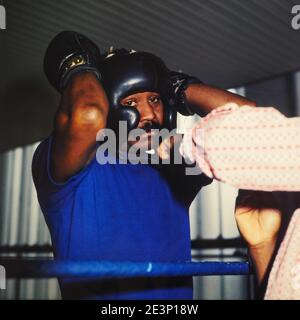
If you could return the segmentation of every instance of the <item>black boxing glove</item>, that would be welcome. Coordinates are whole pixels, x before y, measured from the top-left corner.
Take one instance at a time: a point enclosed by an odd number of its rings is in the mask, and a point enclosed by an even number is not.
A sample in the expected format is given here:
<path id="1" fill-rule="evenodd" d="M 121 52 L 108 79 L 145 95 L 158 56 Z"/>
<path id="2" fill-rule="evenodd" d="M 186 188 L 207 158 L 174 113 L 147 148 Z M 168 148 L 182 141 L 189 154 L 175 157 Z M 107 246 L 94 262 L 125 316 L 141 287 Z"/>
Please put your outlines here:
<path id="1" fill-rule="evenodd" d="M 95 43 L 94 43 L 86 37 L 74 31 L 63 31 L 56 36 L 50 43 L 46 51 L 44 59 L 44 71 L 48 80 L 59 92 L 63 91 L 71 77 L 80 72 L 93 72 L 100 81 L 101 76 L 99 70 L 102 59 L 99 49 Z"/>
<path id="2" fill-rule="evenodd" d="M 195 114 L 195 112 L 191 110 L 191 108 L 188 103 L 186 98 L 185 91 L 190 84 L 202 84 L 202 83 L 198 78 L 179 72 L 174 71 L 170 71 L 170 76 L 174 92 L 175 106 L 178 112 L 185 116 L 190 116 Z"/>

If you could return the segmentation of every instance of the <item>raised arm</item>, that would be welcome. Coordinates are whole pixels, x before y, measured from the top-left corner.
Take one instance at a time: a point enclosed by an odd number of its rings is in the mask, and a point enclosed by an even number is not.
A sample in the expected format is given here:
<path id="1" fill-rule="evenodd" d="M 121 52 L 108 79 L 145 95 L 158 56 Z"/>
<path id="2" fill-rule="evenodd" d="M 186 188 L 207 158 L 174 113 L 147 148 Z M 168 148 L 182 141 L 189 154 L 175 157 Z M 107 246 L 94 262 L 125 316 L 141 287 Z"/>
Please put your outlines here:
<path id="1" fill-rule="evenodd" d="M 239 95 L 230 92 L 210 85 L 205 84 L 197 78 L 186 74 L 173 71 L 170 71 L 170 75 L 175 93 L 176 105 L 180 113 L 187 116 L 189 115 L 198 114 L 201 116 L 205 116 L 214 109 L 224 105 L 225 104 L 231 102 L 236 104 L 239 106 L 245 105 L 256 106 L 256 103 Z"/>
<path id="2" fill-rule="evenodd" d="M 230 92 L 225 90 L 220 89 L 216 87 L 208 85 L 201 83 L 203 84 L 193 84 L 189 85 L 185 91 L 188 103 L 192 106 L 194 112 L 198 114 L 203 115 L 207 114 L 214 109 L 223 105 L 230 102 L 235 103 L 240 106 L 248 104 L 246 105 L 256 106 L 256 103 L 239 95 Z"/>
<path id="3" fill-rule="evenodd" d="M 83 168 L 91 159 L 94 156 L 96 147 L 96 135 L 99 130 L 105 127 L 108 110 L 108 103 L 106 95 L 99 80 L 101 76 L 99 69 L 101 58 L 100 53 L 96 45 L 85 37 L 74 32 L 67 31 L 61 33 L 54 38 L 50 44 L 45 55 L 44 66 L 45 72 L 49 81 L 56 89 L 62 93 L 61 101 L 55 117 L 54 124 L 53 139 L 51 151 L 51 159 L 50 163 L 52 176 L 56 182 L 63 182 Z"/>

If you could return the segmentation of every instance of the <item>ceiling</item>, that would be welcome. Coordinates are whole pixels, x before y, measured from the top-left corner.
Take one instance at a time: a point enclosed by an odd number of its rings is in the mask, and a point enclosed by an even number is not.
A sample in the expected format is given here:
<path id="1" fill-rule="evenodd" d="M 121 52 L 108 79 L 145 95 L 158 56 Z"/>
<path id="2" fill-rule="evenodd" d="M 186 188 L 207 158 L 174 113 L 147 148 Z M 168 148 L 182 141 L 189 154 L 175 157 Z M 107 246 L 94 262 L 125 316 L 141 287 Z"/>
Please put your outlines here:
<path id="1" fill-rule="evenodd" d="M 233 87 L 265 79 L 300 68 L 300 31 L 293 30 L 291 26 L 291 9 L 298 1 L 286 0 L 144 0 L 85 0 L 79 1 L 63 0 L 59 1 L 43 0 L 0 0 L 0 4 L 5 5 L 7 16 L 7 30 L 0 30 L 0 106 L 2 114 L 0 121 L 0 132 L 1 136 L 0 151 L 35 141 L 47 135 L 51 129 L 53 114 L 58 103 L 58 96 L 48 84 L 42 72 L 42 62 L 45 49 L 51 38 L 57 33 L 63 30 L 76 30 L 86 35 L 96 42 L 103 52 L 111 46 L 130 48 L 152 52 L 162 57 L 170 68 L 180 70 L 197 76 L 205 82 L 225 88 Z"/>

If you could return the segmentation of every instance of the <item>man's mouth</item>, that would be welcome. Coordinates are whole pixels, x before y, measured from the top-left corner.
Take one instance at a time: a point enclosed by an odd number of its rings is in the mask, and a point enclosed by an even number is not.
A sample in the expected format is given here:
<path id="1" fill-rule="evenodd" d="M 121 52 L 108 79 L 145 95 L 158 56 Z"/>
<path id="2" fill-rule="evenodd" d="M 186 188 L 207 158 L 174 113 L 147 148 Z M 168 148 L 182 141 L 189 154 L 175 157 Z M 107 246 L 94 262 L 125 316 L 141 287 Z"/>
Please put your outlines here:
<path id="1" fill-rule="evenodd" d="M 133 144 L 137 145 L 142 148 L 150 148 L 151 143 L 151 139 L 162 129 L 160 125 L 156 123 L 150 122 L 148 122 L 139 128 L 145 131 L 136 141 L 133 141 Z"/>
<path id="2" fill-rule="evenodd" d="M 150 156 L 156 153 L 155 148 L 156 143 L 155 141 L 160 138 L 156 138 L 156 135 L 159 135 L 160 130 L 162 129 L 160 125 L 156 123 L 151 122 L 148 122 L 137 128 L 143 130 L 142 134 L 132 140 L 128 140 L 127 143 L 119 147 L 119 154 L 125 153 L 127 154 L 130 149 L 130 148 L 134 146 L 134 149 L 131 149 L 131 151 L 140 155 L 144 154 Z"/>
<path id="3" fill-rule="evenodd" d="M 157 123 L 152 122 L 148 122 L 144 124 L 141 128 L 143 130 L 147 132 L 151 132 L 151 130 L 156 129 L 160 130 L 163 128 Z"/>
<path id="4" fill-rule="evenodd" d="M 149 132 L 146 132 L 141 135 L 138 140 L 135 141 L 134 144 L 139 144 L 137 145 L 141 148 L 146 148 L 150 147 L 151 143 L 151 141 L 153 137 L 156 133 L 154 130 L 150 130 Z"/>

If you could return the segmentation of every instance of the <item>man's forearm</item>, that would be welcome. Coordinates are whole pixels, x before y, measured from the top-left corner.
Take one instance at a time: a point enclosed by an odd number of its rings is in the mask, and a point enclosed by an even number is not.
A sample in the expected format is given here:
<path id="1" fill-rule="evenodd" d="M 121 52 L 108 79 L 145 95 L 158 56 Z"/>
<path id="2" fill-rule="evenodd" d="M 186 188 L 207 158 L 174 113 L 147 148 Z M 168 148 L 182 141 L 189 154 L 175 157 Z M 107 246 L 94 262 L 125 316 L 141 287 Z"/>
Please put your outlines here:
<path id="1" fill-rule="evenodd" d="M 54 180 L 58 182 L 64 182 L 81 169 L 93 158 L 97 144 L 96 138 L 97 132 L 105 127 L 108 110 L 108 102 L 104 91 L 101 85 L 95 76 L 91 73 L 81 73 L 76 75 L 72 78 L 63 94 L 60 106 L 55 118 L 55 128 L 53 136 L 51 169 Z"/>
<path id="2" fill-rule="evenodd" d="M 225 90 L 204 84 L 190 84 L 185 92 L 187 98 L 187 102 L 192 106 L 193 110 L 200 115 L 207 114 L 214 109 L 223 105 L 229 102 L 233 102 L 240 106 L 247 105 L 256 106 L 256 103 L 236 94 L 234 94 Z"/>

